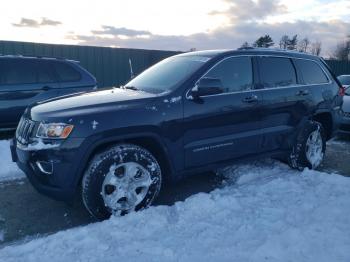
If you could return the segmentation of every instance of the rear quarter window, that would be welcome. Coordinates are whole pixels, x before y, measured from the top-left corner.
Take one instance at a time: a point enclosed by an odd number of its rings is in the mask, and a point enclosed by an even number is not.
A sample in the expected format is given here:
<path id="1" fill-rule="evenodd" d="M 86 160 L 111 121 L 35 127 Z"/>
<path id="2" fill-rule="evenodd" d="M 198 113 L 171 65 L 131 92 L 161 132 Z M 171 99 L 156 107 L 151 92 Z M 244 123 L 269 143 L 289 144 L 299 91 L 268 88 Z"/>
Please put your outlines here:
<path id="1" fill-rule="evenodd" d="M 259 61 L 259 67 L 261 82 L 265 89 L 266 88 L 284 87 L 298 84 L 297 81 L 296 71 L 292 62 L 289 58 L 273 57 L 260 57 L 258 61 Z"/>
<path id="2" fill-rule="evenodd" d="M 297 59 L 294 60 L 295 63 L 302 75 L 304 84 L 322 84 L 330 82 L 328 78 L 325 74 L 320 65 L 315 62 L 311 60 Z"/>
<path id="3" fill-rule="evenodd" d="M 54 68 L 56 73 L 58 76 L 61 82 L 75 82 L 80 80 L 81 78 L 81 74 L 74 68 L 70 65 L 66 63 L 60 62 L 54 62 L 53 65 Z"/>

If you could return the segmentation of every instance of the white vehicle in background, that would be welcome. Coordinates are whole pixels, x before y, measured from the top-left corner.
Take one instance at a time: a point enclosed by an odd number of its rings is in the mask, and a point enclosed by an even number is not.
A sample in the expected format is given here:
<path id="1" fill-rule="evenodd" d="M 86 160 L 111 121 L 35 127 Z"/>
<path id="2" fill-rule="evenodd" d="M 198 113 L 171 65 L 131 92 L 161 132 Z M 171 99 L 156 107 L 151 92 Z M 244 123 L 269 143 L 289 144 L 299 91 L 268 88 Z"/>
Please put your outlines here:
<path id="1" fill-rule="evenodd" d="M 345 90 L 345 95 L 343 98 L 343 104 L 342 109 L 343 113 L 343 117 L 341 120 L 341 124 L 339 128 L 339 132 L 343 134 L 349 134 L 350 136 L 350 75 L 340 75 L 342 76 L 338 76 L 338 79 L 344 88 Z"/>

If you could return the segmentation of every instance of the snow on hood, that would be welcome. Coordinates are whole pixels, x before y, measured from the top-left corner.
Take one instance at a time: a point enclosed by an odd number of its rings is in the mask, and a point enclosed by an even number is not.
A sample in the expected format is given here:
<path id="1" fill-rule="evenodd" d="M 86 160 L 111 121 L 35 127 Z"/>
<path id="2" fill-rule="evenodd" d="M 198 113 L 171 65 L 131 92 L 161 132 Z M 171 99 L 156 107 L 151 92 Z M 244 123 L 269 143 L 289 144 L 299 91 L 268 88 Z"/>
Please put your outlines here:
<path id="1" fill-rule="evenodd" d="M 19 245 L 8 246 L 0 250 L 1 262 L 14 261 L 66 261 L 227 261 L 326 261 L 350 261 L 350 178 L 314 171 L 297 172 L 282 164 L 268 160 L 249 165 L 239 165 L 228 168 L 222 171 L 227 179 L 222 187 L 210 193 L 200 193 L 172 206 L 164 206 L 152 207 L 144 211 L 121 217 L 114 217 L 107 221 L 92 224 L 64 231 Z"/>
<path id="2" fill-rule="evenodd" d="M 127 90 L 125 89 L 115 88 L 113 89 L 101 90 L 99 91 L 83 93 L 72 95 L 64 98 L 60 98 L 49 101 L 36 105 L 30 109 L 32 115 L 49 115 L 53 112 L 67 112 L 71 113 L 73 111 L 85 110 L 96 111 L 95 107 L 102 107 L 107 105 L 111 105 L 115 109 L 115 103 L 120 102 L 118 103 L 133 101 L 146 98 L 152 98 L 156 95 L 140 91 Z"/>

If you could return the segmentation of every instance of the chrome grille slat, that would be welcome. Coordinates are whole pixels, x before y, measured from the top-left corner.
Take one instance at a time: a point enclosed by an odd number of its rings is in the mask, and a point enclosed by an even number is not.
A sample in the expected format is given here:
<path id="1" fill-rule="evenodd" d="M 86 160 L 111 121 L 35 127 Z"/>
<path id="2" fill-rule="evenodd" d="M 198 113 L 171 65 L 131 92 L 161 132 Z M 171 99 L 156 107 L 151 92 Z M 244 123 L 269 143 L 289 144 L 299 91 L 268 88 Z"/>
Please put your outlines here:
<path id="1" fill-rule="evenodd" d="M 22 118 L 20 122 L 16 131 L 16 138 L 19 143 L 24 144 L 28 144 L 29 140 L 30 139 L 35 126 L 35 122 L 31 120 L 23 118 Z"/>

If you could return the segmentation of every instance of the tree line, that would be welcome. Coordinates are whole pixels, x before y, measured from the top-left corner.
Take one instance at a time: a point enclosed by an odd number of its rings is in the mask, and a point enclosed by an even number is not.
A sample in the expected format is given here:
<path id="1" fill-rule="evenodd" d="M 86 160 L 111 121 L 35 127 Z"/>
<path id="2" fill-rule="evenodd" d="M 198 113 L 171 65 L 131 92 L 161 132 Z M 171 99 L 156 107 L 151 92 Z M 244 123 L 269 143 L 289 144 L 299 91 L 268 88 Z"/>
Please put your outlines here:
<path id="1" fill-rule="evenodd" d="M 301 39 L 298 38 L 298 35 L 289 36 L 284 34 L 279 41 L 277 45 L 278 45 L 280 49 L 291 50 L 302 52 L 306 52 L 310 53 L 314 55 L 320 56 L 322 49 L 322 42 L 318 41 L 311 42 L 309 38 L 305 37 Z M 350 60 L 350 34 L 345 41 L 339 42 L 337 46 L 330 55 L 330 58 L 338 60 Z M 240 48 L 257 47 L 269 48 L 275 46 L 275 42 L 270 35 L 265 35 L 260 37 L 252 43 L 244 42 Z"/>

